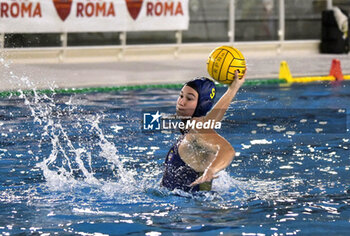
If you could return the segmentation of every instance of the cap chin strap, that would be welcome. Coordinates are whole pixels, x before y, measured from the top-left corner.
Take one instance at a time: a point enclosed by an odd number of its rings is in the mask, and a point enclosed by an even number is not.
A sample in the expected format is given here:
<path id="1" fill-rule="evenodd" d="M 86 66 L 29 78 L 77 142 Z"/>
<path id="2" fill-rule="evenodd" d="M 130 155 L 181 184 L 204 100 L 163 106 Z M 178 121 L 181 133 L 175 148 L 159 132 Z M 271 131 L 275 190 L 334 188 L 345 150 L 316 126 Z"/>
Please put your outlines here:
<path id="1" fill-rule="evenodd" d="M 187 129 L 183 129 L 179 128 L 180 131 L 182 135 L 184 135 L 188 133 L 190 131 Z M 190 121 L 190 119 L 182 119 L 183 122 L 187 124 L 188 121 Z M 186 128 L 186 125 L 185 126 Z"/>

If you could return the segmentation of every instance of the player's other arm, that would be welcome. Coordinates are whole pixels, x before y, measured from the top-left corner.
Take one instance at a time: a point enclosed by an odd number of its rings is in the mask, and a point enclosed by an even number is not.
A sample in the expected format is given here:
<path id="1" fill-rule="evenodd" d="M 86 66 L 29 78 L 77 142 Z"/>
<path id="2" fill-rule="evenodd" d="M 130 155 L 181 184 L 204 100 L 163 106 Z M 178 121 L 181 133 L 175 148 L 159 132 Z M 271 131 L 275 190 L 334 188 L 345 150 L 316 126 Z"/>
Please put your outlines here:
<path id="1" fill-rule="evenodd" d="M 206 169 L 201 177 L 200 177 L 189 186 L 194 186 L 201 183 L 208 182 L 215 178 L 217 178 L 216 174 L 220 171 L 226 168 L 232 161 L 235 155 L 235 151 L 234 149 L 228 141 L 219 135 L 218 134 L 215 138 L 218 145 L 219 145 L 219 149 L 217 153 L 216 157 Z"/>

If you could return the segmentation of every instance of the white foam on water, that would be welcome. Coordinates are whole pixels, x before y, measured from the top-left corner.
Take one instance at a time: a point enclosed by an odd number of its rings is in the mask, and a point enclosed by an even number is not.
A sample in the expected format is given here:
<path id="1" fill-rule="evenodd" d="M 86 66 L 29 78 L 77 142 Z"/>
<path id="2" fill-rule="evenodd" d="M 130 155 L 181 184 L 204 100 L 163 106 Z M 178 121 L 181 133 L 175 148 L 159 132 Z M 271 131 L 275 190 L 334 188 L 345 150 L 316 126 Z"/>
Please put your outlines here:
<path id="1" fill-rule="evenodd" d="M 218 178 L 213 180 L 212 189 L 213 191 L 224 192 L 228 192 L 233 189 L 242 190 L 240 189 L 245 188 L 242 186 L 246 186 L 246 183 L 243 183 L 237 180 L 232 177 L 225 171 L 222 171 L 217 174 Z"/>
<path id="2" fill-rule="evenodd" d="M 248 149 L 252 146 L 250 145 L 240 144 L 242 145 L 242 149 Z"/>
<path id="3" fill-rule="evenodd" d="M 321 128 L 315 128 L 315 131 L 318 133 L 323 132 L 323 129 Z"/>
<path id="4" fill-rule="evenodd" d="M 288 131 L 284 134 L 292 136 L 296 134 L 296 132 L 294 131 Z"/>
<path id="5" fill-rule="evenodd" d="M 272 141 L 269 141 L 265 139 L 261 139 L 259 140 L 252 140 L 249 142 L 253 145 L 260 144 L 272 144 Z"/>
<path id="6" fill-rule="evenodd" d="M 272 197 L 280 195 L 280 190 L 282 187 L 282 183 L 277 181 L 255 180 L 257 179 L 245 180 L 240 180 L 236 179 L 228 174 L 225 170 L 218 173 L 218 178 L 213 181 L 212 190 L 221 193 L 229 193 L 233 196 L 234 200 L 245 201 L 249 198 L 254 197 L 258 197 L 261 199 L 268 199 Z"/>
<path id="7" fill-rule="evenodd" d="M 292 169 L 295 167 L 288 165 L 284 165 L 286 166 L 281 166 L 278 168 L 283 169 L 289 169 L 287 170 Z"/>
<path id="8" fill-rule="evenodd" d="M 277 132 L 281 132 L 287 129 L 286 128 L 286 127 L 275 125 L 273 126 L 273 130 L 275 130 Z"/>
<path id="9" fill-rule="evenodd" d="M 115 125 L 110 127 L 115 131 L 113 132 L 118 133 L 120 129 L 121 130 L 124 128 L 121 126 Z"/>

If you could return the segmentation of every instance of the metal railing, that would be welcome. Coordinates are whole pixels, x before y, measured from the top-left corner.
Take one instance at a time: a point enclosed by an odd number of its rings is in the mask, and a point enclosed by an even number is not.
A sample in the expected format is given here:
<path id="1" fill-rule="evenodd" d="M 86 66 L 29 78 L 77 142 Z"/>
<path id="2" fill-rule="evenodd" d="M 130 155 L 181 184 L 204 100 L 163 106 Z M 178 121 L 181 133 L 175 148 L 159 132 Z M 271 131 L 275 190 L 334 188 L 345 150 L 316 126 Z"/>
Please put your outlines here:
<path id="1" fill-rule="evenodd" d="M 278 1 L 278 25 L 277 34 L 278 40 L 273 42 L 280 48 L 284 44 L 286 32 L 286 28 L 285 24 L 286 18 L 285 0 L 275 0 Z M 236 42 L 235 37 L 236 37 L 235 33 L 236 27 L 236 0 L 229 0 L 229 10 L 227 26 L 228 26 L 227 32 L 228 36 L 228 43 L 232 43 Z M 183 40 L 183 31 L 176 31 L 174 34 L 175 41 L 175 45 L 173 44 L 167 45 L 171 47 L 175 47 L 175 56 L 179 54 L 180 48 L 184 45 Z M 117 47 L 121 49 L 121 53 L 119 55 L 123 56 L 123 52 L 126 48 L 130 47 L 127 43 L 128 32 L 120 32 L 119 35 L 120 45 L 113 47 Z M 58 48 L 63 52 L 70 47 L 68 44 L 68 33 L 61 33 L 60 36 L 61 45 Z M 2 33 L 0 36 L 0 47 L 2 51 L 4 49 L 5 41 L 5 34 Z M 327 9 L 331 9 L 333 4 L 333 0 L 327 0 Z M 59 56 L 62 57 L 63 53 Z"/>

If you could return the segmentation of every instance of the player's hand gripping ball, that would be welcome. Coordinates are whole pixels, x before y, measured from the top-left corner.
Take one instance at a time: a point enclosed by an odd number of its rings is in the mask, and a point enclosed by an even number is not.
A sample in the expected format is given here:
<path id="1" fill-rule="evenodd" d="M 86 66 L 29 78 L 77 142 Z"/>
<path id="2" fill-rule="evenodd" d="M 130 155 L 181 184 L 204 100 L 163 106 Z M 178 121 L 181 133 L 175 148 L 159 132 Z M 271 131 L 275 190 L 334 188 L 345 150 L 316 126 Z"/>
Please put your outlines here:
<path id="1" fill-rule="evenodd" d="M 246 62 L 244 57 L 241 52 L 237 49 L 229 46 L 222 46 L 213 50 L 210 54 L 207 63 L 207 70 L 210 76 L 217 81 L 224 84 L 230 84 L 233 82 L 235 75 L 235 71 L 238 70 L 238 79 L 242 78 L 245 73 L 246 69 Z"/>

